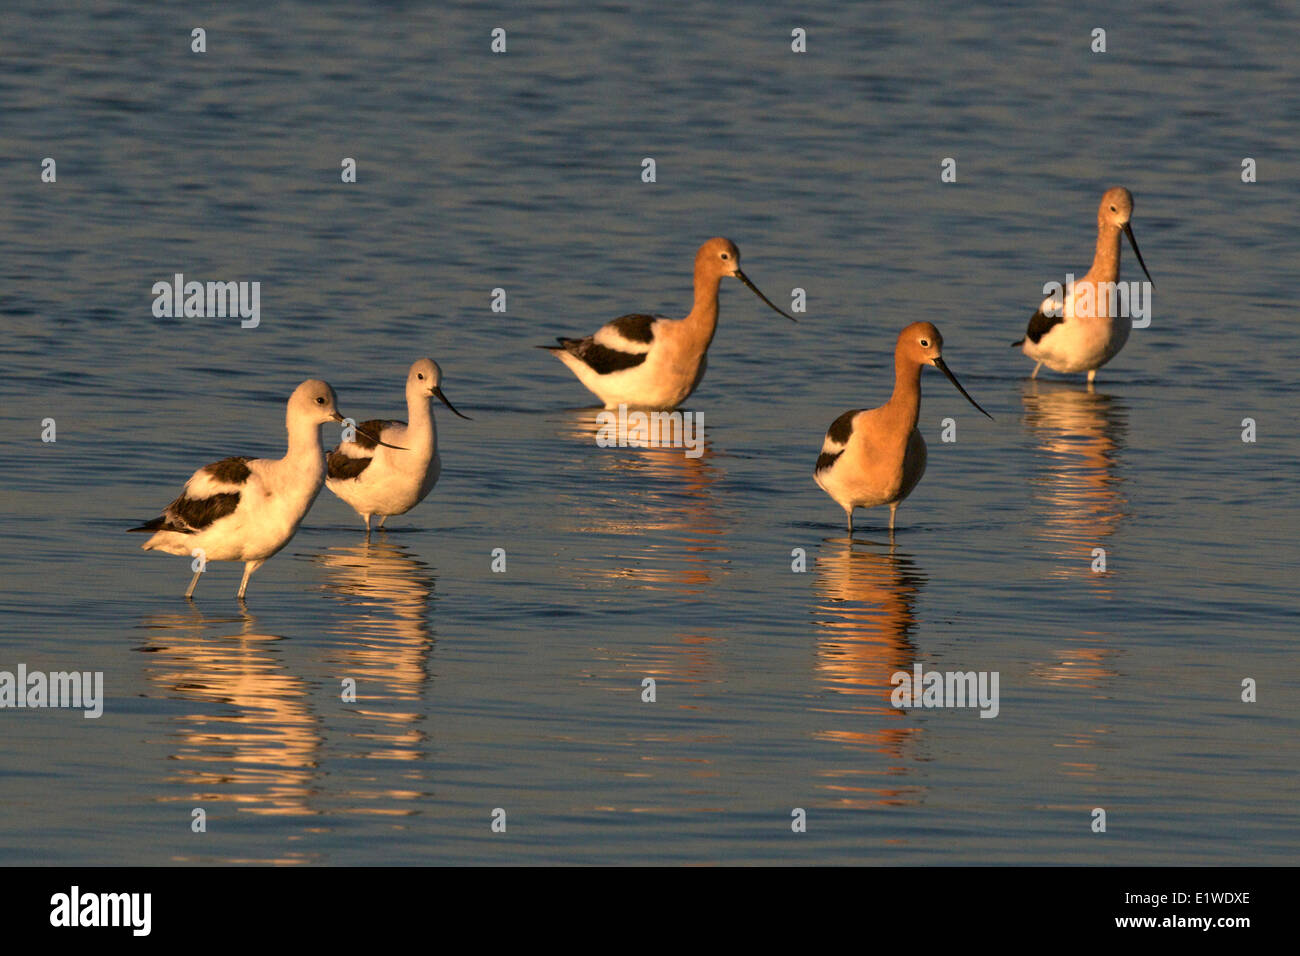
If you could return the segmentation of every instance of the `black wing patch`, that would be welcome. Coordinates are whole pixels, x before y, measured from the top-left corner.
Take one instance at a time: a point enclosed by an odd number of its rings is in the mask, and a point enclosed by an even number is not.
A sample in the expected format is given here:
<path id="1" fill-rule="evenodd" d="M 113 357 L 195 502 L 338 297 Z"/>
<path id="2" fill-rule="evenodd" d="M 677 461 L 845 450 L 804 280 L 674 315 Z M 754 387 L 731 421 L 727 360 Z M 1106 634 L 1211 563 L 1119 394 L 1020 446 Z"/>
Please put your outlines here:
<path id="1" fill-rule="evenodd" d="M 240 492 L 222 493 L 199 499 L 182 496 L 173 501 L 162 515 L 136 528 L 127 529 L 132 532 L 147 532 L 168 531 L 185 534 L 193 534 L 206 529 L 216 521 L 234 512 L 238 506 L 241 496 Z"/>
<path id="2" fill-rule="evenodd" d="M 839 445 L 846 445 L 852 433 L 852 424 L 854 417 L 862 410 L 849 410 L 842 414 L 832 423 L 827 432 L 827 436 L 830 440 Z"/>
<path id="3" fill-rule="evenodd" d="M 643 363 L 649 353 L 626 353 L 597 344 L 589 337 L 584 339 L 572 339 L 560 338 L 559 340 L 564 349 L 577 357 L 599 374 L 607 374 L 635 367 Z"/>
<path id="4" fill-rule="evenodd" d="M 1027 338 L 1036 344 L 1055 326 L 1064 322 L 1063 308 L 1061 315 L 1047 317 L 1041 309 L 1030 319 L 1027 330 Z"/>
<path id="5" fill-rule="evenodd" d="M 645 314 L 628 314 L 612 320 L 608 325 L 613 327 L 622 337 L 632 342 L 651 343 L 654 337 L 651 325 L 656 321 L 656 316 Z"/>
<path id="6" fill-rule="evenodd" d="M 814 469 L 815 473 L 819 473 L 824 470 L 831 467 L 839 457 L 843 454 L 842 450 L 832 453 L 824 452 L 819 455 Z"/>
<path id="7" fill-rule="evenodd" d="M 834 420 L 828 430 L 822 451 L 817 460 L 814 470 L 815 475 L 831 467 L 843 453 L 852 435 L 854 417 L 862 410 L 854 409 L 845 412 Z M 838 450 L 826 450 L 828 445 L 839 446 Z"/>
<path id="8" fill-rule="evenodd" d="M 221 518 L 228 516 L 236 510 L 241 497 L 239 492 L 217 494 L 206 498 L 195 499 L 182 496 L 174 501 L 166 510 L 172 517 L 172 523 L 176 524 L 178 520 L 184 525 L 188 534 L 203 530 Z"/>
<path id="9" fill-rule="evenodd" d="M 356 428 L 356 433 L 351 442 L 364 449 L 372 450 L 377 447 L 376 438 L 380 437 L 383 430 L 389 426 L 404 425 L 405 423 L 393 420 L 371 420 L 360 423 Z"/>
<path id="10" fill-rule="evenodd" d="M 355 478 L 363 472 L 374 459 L 370 457 L 353 458 L 337 451 L 331 451 L 327 457 L 327 474 L 330 479 L 345 480 Z M 358 434 L 358 438 L 363 437 Z M 374 447 L 372 443 L 369 447 Z"/>
<path id="11" fill-rule="evenodd" d="M 246 463 L 253 459 L 249 457 L 230 457 L 204 467 L 203 471 L 217 480 L 229 484 L 243 484 L 248 478 L 251 472 Z"/>

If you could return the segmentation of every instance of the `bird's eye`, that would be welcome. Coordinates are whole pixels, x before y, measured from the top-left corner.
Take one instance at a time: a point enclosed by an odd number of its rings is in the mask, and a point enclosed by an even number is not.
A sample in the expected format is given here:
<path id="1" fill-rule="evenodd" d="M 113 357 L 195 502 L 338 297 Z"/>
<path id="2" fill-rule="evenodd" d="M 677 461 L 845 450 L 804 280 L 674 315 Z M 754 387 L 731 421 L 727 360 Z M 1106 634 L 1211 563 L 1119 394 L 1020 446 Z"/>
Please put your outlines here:
<path id="1" fill-rule="evenodd" d="M 730 258 L 729 254 L 725 252 L 721 254 L 721 259 L 725 260 L 729 260 Z"/>
<path id="2" fill-rule="evenodd" d="M 921 339 L 919 344 L 923 347 L 929 347 L 930 343 L 927 339 Z"/>
<path id="3" fill-rule="evenodd" d="M 421 373 L 417 373 L 417 379 L 423 381 L 425 376 Z"/>
<path id="4" fill-rule="evenodd" d="M 1110 208 L 1111 213 L 1112 212 L 1117 212 L 1117 208 L 1116 207 L 1112 205 Z"/>
<path id="5" fill-rule="evenodd" d="M 316 402 L 319 405 L 323 405 L 325 401 L 323 397 L 317 397 Z"/>

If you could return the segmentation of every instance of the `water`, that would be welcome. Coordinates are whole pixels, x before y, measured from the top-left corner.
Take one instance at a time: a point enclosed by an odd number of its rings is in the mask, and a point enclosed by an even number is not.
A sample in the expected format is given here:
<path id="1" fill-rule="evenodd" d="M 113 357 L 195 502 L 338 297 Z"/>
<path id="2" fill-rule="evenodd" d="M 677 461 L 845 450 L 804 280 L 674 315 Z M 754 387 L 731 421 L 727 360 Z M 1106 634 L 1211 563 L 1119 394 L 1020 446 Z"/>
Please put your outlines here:
<path id="1" fill-rule="evenodd" d="M 1212 3 L 1076 9 L 815 5 L 796 14 L 770 9 L 593 8 L 324 4 L 280 4 L 205 11 L 19 4 L 0 35 L 5 202 L 0 212 L 0 419 L 3 429 L 0 668 L 104 671 L 107 699 L 102 719 L 49 710 L 0 713 L 0 863 L 1295 863 L 1297 698 L 1294 374 L 1300 354 L 1292 313 L 1297 190 L 1295 24 L 1285 7 L 1222 10 Z M 303 378 L 325 377 L 353 416 L 400 415 L 404 370 L 424 353 L 441 361 L 447 395 L 473 422 L 438 413 L 445 473 L 431 498 L 365 547 L 359 519 L 326 491 L 289 547 L 254 576 L 246 612 L 233 599 L 239 568 L 215 565 L 186 604 L 187 562 L 143 552 L 122 530 L 159 512 L 195 467 L 229 454 L 281 455 L 284 399 Z M 685 314 L 694 248 L 717 233 L 738 241 L 748 275 L 778 303 L 805 287 L 809 310 L 794 327 L 728 282 L 705 383 L 688 404 L 705 418 L 706 453 L 597 449 L 588 395 L 555 359 L 531 347 L 633 310 Z M 880 530 L 887 511 L 859 512 L 855 541 L 810 475 L 826 427 L 841 411 L 887 398 L 895 333 L 918 318 L 940 325 L 950 366 L 997 421 L 988 423 L 933 371 L 923 377 L 929 474 L 901 509 L 895 549 Z M 1058 377 L 1027 383 L 1028 361 L 1011 348 L 1049 281 L 1088 267 L 1098 195 L 1117 182 L 1136 194 L 1134 227 L 1157 284 L 1155 318 L 1101 374 L 1095 394 Z M 154 319 L 150 286 L 180 271 L 190 279 L 262 282 L 262 325 L 245 331 L 235 319 Z M 1001 713 L 891 708 L 889 675 L 919 662 L 927 669 L 998 671 Z M 508 29 L 508 54 L 488 54 L 491 27 Z M 789 53 L 791 27 L 808 29 L 809 53 Z M 207 28 L 208 53 L 188 52 L 193 26 Z M 1108 54 L 1088 52 L 1096 25 L 1108 28 Z M 358 159 L 358 184 L 339 183 L 344 156 Z M 1243 156 L 1258 160 L 1259 183 L 1239 182 Z M 42 157 L 57 159 L 58 183 L 38 182 Z M 958 183 L 938 182 L 946 156 L 958 159 Z M 1107 834 L 1090 832 L 1094 806 L 1108 810 Z M 794 807 L 808 811 L 808 833 L 790 832 Z M 508 290 L 506 314 L 488 310 L 495 287 Z M 1239 701 L 1246 677 L 1259 681 L 1258 703 Z M 656 158 L 658 183 L 639 181 L 645 156 Z M 57 443 L 38 440 L 44 417 L 57 420 Z M 190 832 L 193 808 L 206 809 L 207 834 Z M 493 809 L 507 811 L 507 833 L 490 832 Z"/>

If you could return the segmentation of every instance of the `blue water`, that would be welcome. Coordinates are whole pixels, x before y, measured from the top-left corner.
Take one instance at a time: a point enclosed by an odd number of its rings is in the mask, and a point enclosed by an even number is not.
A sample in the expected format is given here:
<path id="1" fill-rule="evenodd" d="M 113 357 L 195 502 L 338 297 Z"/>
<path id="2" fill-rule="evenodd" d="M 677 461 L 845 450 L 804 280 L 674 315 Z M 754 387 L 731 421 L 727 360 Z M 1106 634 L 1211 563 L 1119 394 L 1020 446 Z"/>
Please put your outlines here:
<path id="1" fill-rule="evenodd" d="M 0 710 L 0 863 L 1297 863 L 1296 465 L 1297 128 L 1296 21 L 1290 8 L 1202 3 L 972 10 L 965 4 L 651 6 L 281 3 L 182 8 L 19 3 L 6 10 L 0 56 L 0 357 L 0 669 L 103 671 L 107 701 L 98 721 L 69 710 Z M 444 475 L 428 500 L 366 543 L 359 518 L 325 491 L 292 543 L 253 577 L 246 609 L 234 601 L 239 567 L 215 564 L 187 604 L 188 562 L 141 551 L 124 529 L 159 513 L 196 467 L 227 455 L 281 455 L 284 399 L 303 378 L 326 378 L 353 417 L 401 416 L 405 369 L 422 354 L 440 361 L 446 394 L 473 422 L 437 410 Z M 736 240 L 748 275 L 780 305 L 805 288 L 808 311 L 792 326 L 729 281 L 704 383 L 687 405 L 704 416 L 706 452 L 597 448 L 591 397 L 556 360 L 534 347 L 634 310 L 686 314 L 694 249 L 713 234 Z M 888 540 L 885 509 L 858 514 L 855 539 L 810 476 L 826 427 L 839 413 L 887 399 L 897 330 L 923 318 L 943 330 L 946 361 L 996 421 L 984 420 L 934 371 L 922 377 L 929 469 Z M 1156 283 L 1155 315 L 1087 390 L 1077 377 L 1041 376 L 1012 348 L 1048 282 L 1088 268 L 1100 192 L 1117 183 L 1135 193 L 1134 229 Z M 891 707 L 890 675 L 914 666 L 1000 673 L 1000 713 Z M 194 280 L 261 281 L 261 321 L 154 318 L 151 286 L 179 272 Z M 343 157 L 357 159 L 358 183 L 339 181 Z M 790 52 L 792 28 L 807 29 L 808 53 Z M 207 53 L 189 52 L 193 27 L 207 29 Z M 1241 183 L 1242 158 L 1258 161 L 1258 183 Z M 939 182 L 944 157 L 957 159 L 957 183 Z M 508 30 L 504 56 L 488 50 L 496 26 Z M 1107 29 L 1107 54 L 1089 52 L 1096 26 Z M 39 181 L 45 156 L 57 159 L 57 183 Z M 507 290 L 507 312 L 490 311 L 492 289 Z M 1243 679 L 1258 681 L 1258 702 L 1241 702 Z"/>

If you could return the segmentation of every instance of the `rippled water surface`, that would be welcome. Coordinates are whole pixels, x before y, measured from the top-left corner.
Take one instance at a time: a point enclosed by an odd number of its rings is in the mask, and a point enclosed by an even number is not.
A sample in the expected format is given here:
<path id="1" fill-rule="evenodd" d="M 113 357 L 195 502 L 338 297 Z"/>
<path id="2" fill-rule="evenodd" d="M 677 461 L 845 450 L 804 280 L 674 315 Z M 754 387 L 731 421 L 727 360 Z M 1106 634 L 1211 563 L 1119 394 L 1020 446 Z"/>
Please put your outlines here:
<path id="1" fill-rule="evenodd" d="M 1294 286 L 1300 101 L 1293 8 L 1202 3 L 1077 7 L 863 4 L 589 7 L 454 4 L 271 3 L 152 10 L 136 4 L 16 4 L 0 32 L 0 357 L 0 536 L 0 669 L 103 671 L 107 701 L 98 721 L 67 710 L 0 710 L 0 863 L 1297 863 L 1297 534 Z M 215 564 L 186 603 L 187 561 L 143 552 L 124 529 L 158 513 L 197 466 L 231 454 L 280 456 L 285 398 L 309 376 L 333 383 L 345 415 L 400 416 L 406 367 L 426 353 L 442 363 L 446 394 L 473 422 L 437 410 L 444 475 L 427 502 L 366 542 L 359 518 L 325 491 L 292 543 L 254 576 L 245 608 L 234 600 L 239 567 Z M 736 240 L 748 275 L 779 304 L 803 287 L 808 309 L 793 326 L 728 281 L 706 379 L 687 407 L 704 415 L 706 451 L 599 449 L 589 394 L 548 354 L 531 348 L 634 310 L 686 314 L 694 249 L 712 234 Z M 921 318 L 941 327 L 947 362 L 995 421 L 983 419 L 933 370 L 922 376 L 929 469 L 888 540 L 886 509 L 858 513 L 855 539 L 810 476 L 826 426 L 841 412 L 887 399 L 897 330 Z M 1135 230 L 1157 285 L 1154 317 L 1088 390 L 1075 377 L 1041 376 L 1012 348 L 1048 282 L 1088 268 L 1099 193 L 1114 183 L 1136 195 Z M 261 281 L 261 326 L 221 318 L 155 319 L 151 286 L 179 272 L 198 280 Z M 915 666 L 1000 674 L 1000 714 L 890 706 L 891 674 Z M 207 29 L 207 54 L 189 52 L 192 27 Z M 789 52 L 792 28 L 808 30 L 808 53 Z M 357 159 L 358 183 L 340 183 L 342 157 Z M 957 183 L 939 183 L 942 158 L 957 159 Z M 495 26 L 507 29 L 507 54 L 488 52 Z M 1108 53 L 1089 52 L 1095 26 L 1107 28 Z M 1241 183 L 1242 158 L 1258 161 L 1258 183 Z M 57 183 L 38 177 L 45 156 L 57 159 Z M 807 833 L 791 833 L 792 809 L 807 810 Z M 642 158 L 656 159 L 657 183 L 641 182 Z M 1240 701 L 1244 678 L 1258 681 L 1258 702 Z M 490 311 L 492 289 L 507 290 L 507 312 Z"/>

